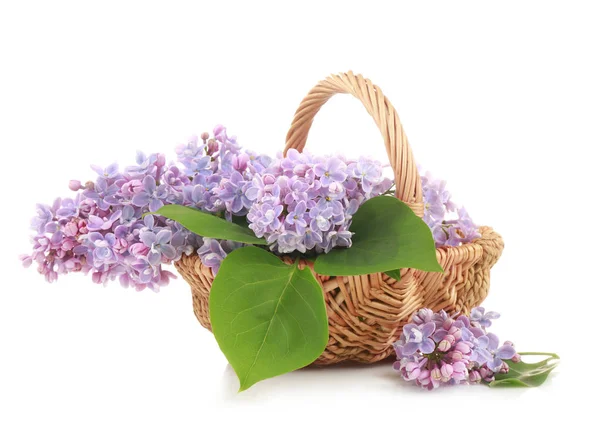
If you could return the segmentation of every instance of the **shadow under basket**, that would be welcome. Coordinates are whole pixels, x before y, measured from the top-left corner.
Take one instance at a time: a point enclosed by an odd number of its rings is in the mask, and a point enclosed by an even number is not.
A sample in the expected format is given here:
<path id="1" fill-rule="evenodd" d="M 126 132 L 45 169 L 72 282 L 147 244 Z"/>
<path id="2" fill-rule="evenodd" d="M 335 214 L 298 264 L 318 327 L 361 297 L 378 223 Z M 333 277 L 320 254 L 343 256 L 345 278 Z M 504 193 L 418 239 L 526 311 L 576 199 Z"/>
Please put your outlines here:
<path id="1" fill-rule="evenodd" d="M 488 294 L 490 283 L 490 271 L 501 255 L 504 245 L 502 238 L 489 227 L 481 226 L 479 230 L 482 236 L 470 243 L 455 247 L 441 247 L 437 249 L 437 258 L 444 271 L 439 273 L 407 269 L 401 270 L 401 280 L 397 281 L 383 273 L 355 276 L 326 276 L 314 274 L 323 288 L 329 323 L 329 340 L 324 352 L 314 363 L 318 365 L 326 365 L 348 360 L 372 364 L 393 354 L 393 343 L 400 337 L 403 327 L 418 309 L 426 307 L 436 312 L 443 309 L 449 312 L 466 312 L 481 304 Z M 284 154 L 290 147 L 302 151 L 314 117 L 323 104 L 336 93 L 350 93 L 361 101 L 380 129 L 394 173 L 397 197 L 411 207 L 417 215 L 423 216 L 423 204 L 421 182 L 407 139 L 395 109 L 377 86 L 361 76 L 350 72 L 328 77 L 311 90 L 298 109 L 287 137 Z M 176 262 L 175 266 L 191 287 L 194 313 L 201 324 L 211 331 L 208 305 L 210 290 L 214 277 L 210 268 L 203 265 L 195 253 Z M 300 261 L 300 265 L 312 267 L 312 263 Z M 291 263 L 291 259 L 282 256 L 283 261 Z"/>

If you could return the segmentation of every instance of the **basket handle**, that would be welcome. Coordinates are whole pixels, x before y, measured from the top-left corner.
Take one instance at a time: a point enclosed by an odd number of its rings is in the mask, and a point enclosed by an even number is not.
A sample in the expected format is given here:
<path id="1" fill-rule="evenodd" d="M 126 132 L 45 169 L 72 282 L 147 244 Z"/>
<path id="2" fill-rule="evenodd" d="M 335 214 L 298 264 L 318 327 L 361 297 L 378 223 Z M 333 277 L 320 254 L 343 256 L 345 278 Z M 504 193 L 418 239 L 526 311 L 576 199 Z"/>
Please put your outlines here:
<path id="1" fill-rule="evenodd" d="M 309 130 L 316 114 L 325 103 L 336 93 L 349 93 L 361 101 L 378 126 L 383 137 L 388 157 L 394 172 L 396 188 L 396 197 L 409 205 L 418 216 L 423 216 L 423 203 L 421 181 L 407 138 L 395 108 L 383 94 L 380 88 L 361 75 L 356 75 L 350 72 L 332 75 L 321 81 L 312 89 L 302 101 L 295 114 L 290 128 L 287 134 L 284 156 L 291 147 L 301 152 L 305 146 Z"/>

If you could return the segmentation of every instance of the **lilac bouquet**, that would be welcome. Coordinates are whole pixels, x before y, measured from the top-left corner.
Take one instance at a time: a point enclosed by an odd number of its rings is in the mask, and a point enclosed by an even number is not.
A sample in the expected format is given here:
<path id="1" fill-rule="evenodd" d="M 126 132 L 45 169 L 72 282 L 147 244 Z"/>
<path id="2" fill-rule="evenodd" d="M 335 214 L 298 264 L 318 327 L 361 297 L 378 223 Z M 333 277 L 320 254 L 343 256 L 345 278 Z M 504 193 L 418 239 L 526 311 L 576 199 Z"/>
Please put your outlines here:
<path id="1" fill-rule="evenodd" d="M 136 164 L 121 171 L 115 163 L 105 168 L 92 166 L 97 175 L 96 181 L 83 183 L 73 179 L 68 187 L 77 193 L 74 198 L 57 199 L 52 205 L 37 204 L 37 215 L 33 219 L 33 253 L 21 257 L 26 267 L 36 262 L 39 272 L 52 282 L 61 274 L 72 272 L 91 273 L 93 282 L 102 283 L 118 278 L 124 287 L 157 290 L 175 276 L 162 267 L 192 253 L 198 253 L 204 263 L 216 273 L 227 254 L 240 247 L 241 243 L 198 236 L 174 221 L 157 215 L 145 215 L 169 204 L 189 206 L 230 220 L 242 218 L 257 237 L 266 239 L 270 249 L 279 254 L 327 253 L 334 248 L 346 248 L 352 246 L 351 217 L 365 201 L 375 196 L 393 194 L 392 181 L 383 176 L 382 165 L 373 159 L 348 160 L 340 156 L 319 157 L 291 149 L 285 158 L 280 154 L 273 158 L 242 149 L 234 137 L 229 136 L 223 126 L 216 126 L 211 137 L 205 133 L 176 148 L 177 162 L 167 164 L 164 154 L 138 154 Z M 423 176 L 426 205 L 425 220 L 434 234 L 437 245 L 455 245 L 473 240 L 477 235 L 476 227 L 464 211 L 459 211 L 458 219 L 448 219 L 449 212 L 455 209 L 443 183 Z"/>

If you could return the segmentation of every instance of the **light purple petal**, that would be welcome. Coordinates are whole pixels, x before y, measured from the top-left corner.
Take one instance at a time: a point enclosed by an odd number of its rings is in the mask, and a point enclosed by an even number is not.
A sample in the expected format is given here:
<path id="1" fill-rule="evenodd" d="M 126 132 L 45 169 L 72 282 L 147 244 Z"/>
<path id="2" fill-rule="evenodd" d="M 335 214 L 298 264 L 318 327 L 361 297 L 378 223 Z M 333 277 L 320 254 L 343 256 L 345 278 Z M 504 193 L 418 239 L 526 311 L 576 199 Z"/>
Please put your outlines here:
<path id="1" fill-rule="evenodd" d="M 171 240 L 172 236 L 172 232 L 169 230 L 160 230 L 156 236 L 156 243 L 163 245 L 167 243 Z"/>
<path id="2" fill-rule="evenodd" d="M 481 358 L 481 362 L 479 359 L 478 362 L 478 363 L 482 364 L 486 362 L 489 362 L 493 360 L 493 356 L 492 355 L 488 350 L 484 349 L 479 349 L 477 351 L 480 358 Z"/>
<path id="3" fill-rule="evenodd" d="M 501 369 L 503 361 L 499 358 L 497 357 L 492 360 L 493 361 L 488 361 L 488 363 L 487 364 L 489 369 L 494 372 L 498 372 Z"/>
<path id="4" fill-rule="evenodd" d="M 497 319 L 500 317 L 500 313 L 491 311 L 489 312 L 488 312 L 483 316 L 487 319 Z"/>
<path id="5" fill-rule="evenodd" d="M 511 359 L 516 353 L 516 351 L 513 346 L 507 345 L 502 345 L 497 351 L 495 355 L 501 359 Z"/>
<path id="6" fill-rule="evenodd" d="M 487 348 L 490 350 L 494 351 L 498 349 L 499 343 L 499 337 L 492 333 L 488 333 L 487 336 L 489 340 L 489 342 Z"/>
<path id="7" fill-rule="evenodd" d="M 160 251 L 164 256 L 165 257 L 170 260 L 174 259 L 177 255 L 177 252 L 175 248 L 171 245 L 161 245 L 160 247 Z"/>
<path id="8" fill-rule="evenodd" d="M 156 241 L 156 236 L 153 232 L 149 231 L 145 231 L 140 234 L 140 240 L 148 247 L 152 247 Z"/>
<path id="9" fill-rule="evenodd" d="M 435 323 L 433 322 L 428 322 L 423 326 L 421 330 L 423 334 L 424 337 L 428 337 L 432 335 L 432 334 L 435 330 Z"/>
<path id="10" fill-rule="evenodd" d="M 161 255 L 159 252 L 150 250 L 152 251 L 149 251 L 148 256 L 147 258 L 149 263 L 154 266 L 160 264 L 161 260 Z"/>
<path id="11" fill-rule="evenodd" d="M 150 201 L 149 209 L 151 212 L 155 212 L 159 210 L 164 204 L 160 199 L 157 199 L 155 198 Z"/>
<path id="12" fill-rule="evenodd" d="M 442 329 L 435 331 L 433 335 L 433 339 L 435 342 L 439 342 L 449 333 L 445 330 Z"/>
<path id="13" fill-rule="evenodd" d="M 135 206 L 142 207 L 146 206 L 150 201 L 151 197 L 148 193 L 144 192 L 140 192 L 133 196 L 132 201 L 132 202 Z"/>
<path id="14" fill-rule="evenodd" d="M 426 338 L 420 345 L 420 349 L 422 353 L 427 354 L 432 353 L 435 349 L 435 343 L 430 338 Z"/>
<path id="15" fill-rule="evenodd" d="M 155 179 L 151 176 L 145 176 L 142 183 L 145 191 L 149 193 L 155 192 L 156 188 L 156 183 Z"/>
<path id="16" fill-rule="evenodd" d="M 404 356 L 408 356 L 413 355 L 417 351 L 419 347 L 419 343 L 406 343 L 402 348 L 402 353 Z"/>

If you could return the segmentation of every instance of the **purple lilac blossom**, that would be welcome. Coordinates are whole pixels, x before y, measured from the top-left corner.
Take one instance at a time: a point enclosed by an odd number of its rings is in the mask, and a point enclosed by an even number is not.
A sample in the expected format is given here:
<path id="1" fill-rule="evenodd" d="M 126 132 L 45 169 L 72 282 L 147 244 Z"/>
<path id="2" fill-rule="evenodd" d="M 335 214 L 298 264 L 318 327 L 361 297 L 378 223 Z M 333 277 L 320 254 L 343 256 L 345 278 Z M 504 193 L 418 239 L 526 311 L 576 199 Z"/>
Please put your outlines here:
<path id="1" fill-rule="evenodd" d="M 458 246 L 464 243 L 468 243 L 480 237 L 477 224 L 475 225 L 467 212 L 464 208 L 459 208 L 451 200 L 451 194 L 446 188 L 446 182 L 434 179 L 429 172 L 421 174 L 421 180 L 423 192 L 424 206 L 424 220 L 432 230 L 435 242 L 437 247 L 444 246 Z"/>
<path id="2" fill-rule="evenodd" d="M 23 265 L 37 264 L 38 270 L 49 281 L 55 281 L 59 274 L 79 271 L 90 274 L 97 284 L 118 278 L 123 286 L 157 290 L 175 276 L 161 267 L 197 251 L 204 264 L 216 272 L 227 253 L 242 245 L 231 242 L 204 239 L 188 231 L 177 223 L 159 216 L 142 217 L 145 213 L 157 211 L 164 204 L 180 204 L 216 214 L 231 221 L 233 215 L 245 217 L 256 236 L 265 238 L 274 253 L 326 253 L 336 247 L 350 247 L 352 243 L 351 218 L 363 202 L 375 196 L 389 192 L 393 182 L 382 175 L 382 164 L 372 159 L 362 157 L 353 162 L 337 156 L 319 157 L 291 149 L 285 158 L 280 152 L 274 158 L 242 150 L 235 137 L 229 136 L 225 128 L 219 125 L 214 129 L 212 138 L 207 132 L 176 147 L 177 163 L 167 163 L 164 154 L 137 152 L 135 163 L 121 171 L 115 163 L 107 167 L 91 166 L 97 176 L 96 180 L 83 183 L 77 180 L 68 181 L 69 189 L 76 192 L 75 198 L 58 199 L 51 205 L 37 205 L 37 214 L 30 225 L 35 232 L 32 254 L 21 257 Z M 423 184 L 426 200 L 435 205 L 426 206 L 426 215 L 435 237 L 446 244 L 457 244 L 477 236 L 477 230 L 463 208 L 453 221 L 441 213 L 440 206 L 447 211 L 456 210 L 443 183 L 425 180 Z"/>
<path id="3" fill-rule="evenodd" d="M 436 313 L 424 307 L 413 315 L 412 322 L 404 327 L 400 338 L 394 345 L 397 359 L 393 366 L 405 380 L 414 382 L 421 387 L 431 390 L 440 386 L 467 383 L 492 382 L 496 373 L 507 373 L 508 367 L 507 360 L 519 361 L 520 357 L 515 351 L 513 344 L 507 341 L 500 348 L 498 337 L 484 330 L 491 325 L 491 320 L 485 327 L 481 324 L 482 316 L 487 315 L 482 308 L 475 308 L 471 313 L 471 317 L 460 315 L 449 316 L 444 310 Z M 488 313 L 495 317 L 497 313 Z"/>

